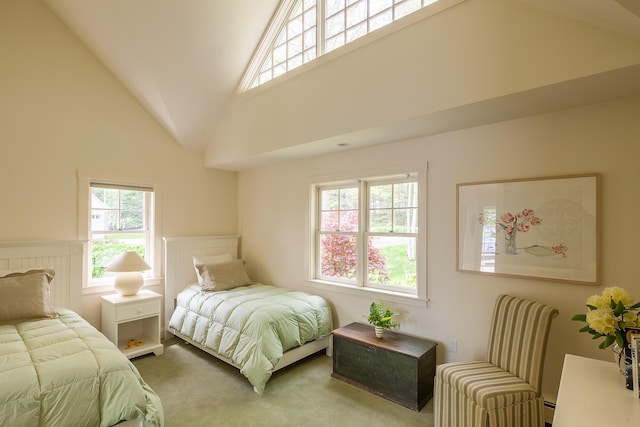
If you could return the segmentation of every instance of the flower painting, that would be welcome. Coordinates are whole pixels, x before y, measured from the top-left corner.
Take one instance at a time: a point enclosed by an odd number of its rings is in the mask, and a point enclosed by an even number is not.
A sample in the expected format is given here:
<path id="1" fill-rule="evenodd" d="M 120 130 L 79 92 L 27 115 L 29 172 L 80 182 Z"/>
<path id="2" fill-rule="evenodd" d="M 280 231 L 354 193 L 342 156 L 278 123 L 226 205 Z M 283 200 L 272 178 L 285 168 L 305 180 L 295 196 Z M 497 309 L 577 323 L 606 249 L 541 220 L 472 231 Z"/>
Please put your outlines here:
<path id="1" fill-rule="evenodd" d="M 458 223 L 457 232 L 457 270 L 463 271 L 522 276 L 575 283 L 598 284 L 598 253 L 597 246 L 598 226 L 597 203 L 599 174 L 574 176 L 457 184 Z"/>
<path id="2" fill-rule="evenodd" d="M 531 227 L 537 226 L 542 224 L 542 219 L 534 214 L 534 209 L 526 208 L 515 214 L 508 212 L 500 216 L 500 220 L 496 223 L 497 229 L 504 234 L 505 250 L 505 254 L 510 255 L 518 255 L 518 250 L 516 243 L 516 238 L 518 233 L 525 233 L 529 231 Z M 547 256 L 560 255 L 566 257 L 568 249 L 566 245 L 560 243 L 549 246 L 535 245 L 519 248 L 526 253 L 537 256 Z"/>

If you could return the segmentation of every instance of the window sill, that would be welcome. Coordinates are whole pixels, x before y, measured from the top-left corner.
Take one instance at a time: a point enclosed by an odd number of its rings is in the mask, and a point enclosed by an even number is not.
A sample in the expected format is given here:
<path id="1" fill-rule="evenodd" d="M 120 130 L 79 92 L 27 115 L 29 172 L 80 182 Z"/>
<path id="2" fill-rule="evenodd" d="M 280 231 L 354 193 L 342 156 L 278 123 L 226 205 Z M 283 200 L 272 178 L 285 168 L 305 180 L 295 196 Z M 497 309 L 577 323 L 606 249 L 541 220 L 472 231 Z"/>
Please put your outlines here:
<path id="1" fill-rule="evenodd" d="M 416 307 L 427 308 L 429 299 L 422 299 L 415 295 L 378 289 L 366 288 L 350 285 L 318 280 L 310 280 L 309 282 L 311 287 L 316 289 L 354 296 L 378 299 L 383 299 L 387 302 Z"/>
<path id="2" fill-rule="evenodd" d="M 82 295 L 88 295 L 105 293 L 114 292 L 112 281 L 100 284 L 92 285 L 85 285 L 82 290 Z M 143 289 L 148 286 L 155 286 L 161 284 L 162 278 L 158 277 L 159 278 L 145 278 L 144 282 Z"/>

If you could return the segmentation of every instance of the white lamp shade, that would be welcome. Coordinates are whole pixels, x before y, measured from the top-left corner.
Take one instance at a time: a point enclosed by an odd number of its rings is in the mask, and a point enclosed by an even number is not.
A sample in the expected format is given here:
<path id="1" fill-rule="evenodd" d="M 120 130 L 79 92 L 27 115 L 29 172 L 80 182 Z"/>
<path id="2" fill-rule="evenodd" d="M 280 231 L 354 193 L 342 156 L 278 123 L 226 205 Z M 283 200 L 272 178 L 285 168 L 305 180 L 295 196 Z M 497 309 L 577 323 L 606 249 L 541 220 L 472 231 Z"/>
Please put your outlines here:
<path id="1" fill-rule="evenodd" d="M 106 271 L 115 272 L 137 272 L 152 269 L 140 256 L 136 251 L 128 251 L 122 253 L 111 261 L 106 267 Z"/>
<path id="2" fill-rule="evenodd" d="M 144 280 L 140 271 L 147 270 L 151 268 L 135 251 L 129 251 L 121 254 L 110 262 L 105 271 L 118 272 L 114 284 L 114 289 L 120 294 L 124 296 L 137 294 L 144 284 Z"/>

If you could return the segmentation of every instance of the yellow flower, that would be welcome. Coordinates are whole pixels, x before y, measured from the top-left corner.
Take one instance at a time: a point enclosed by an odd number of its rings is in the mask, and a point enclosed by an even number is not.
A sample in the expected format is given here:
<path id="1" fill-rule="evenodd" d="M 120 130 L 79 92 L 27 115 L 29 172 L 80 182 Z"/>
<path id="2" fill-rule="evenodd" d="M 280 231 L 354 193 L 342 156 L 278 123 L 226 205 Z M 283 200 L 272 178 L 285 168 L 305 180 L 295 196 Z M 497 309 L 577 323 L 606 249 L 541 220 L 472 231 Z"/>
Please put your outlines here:
<path id="1" fill-rule="evenodd" d="M 594 306 L 598 308 L 610 307 L 610 298 L 606 297 L 602 295 L 591 295 L 587 300 L 586 304 L 589 306 Z"/>
<path id="2" fill-rule="evenodd" d="M 621 347 L 626 345 L 628 339 L 626 337 L 627 328 L 634 327 L 640 327 L 640 302 L 634 304 L 632 296 L 625 289 L 615 286 L 605 288 L 601 295 L 593 295 L 588 298 L 586 303 L 588 310 L 586 314 L 578 314 L 573 316 L 572 320 L 587 322 L 587 325 L 580 329 L 580 332 L 586 332 L 592 335 L 594 339 L 604 337 L 604 340 L 599 344 L 599 348 L 604 349 L 615 343 Z"/>
<path id="3" fill-rule="evenodd" d="M 603 290 L 602 295 L 604 297 L 609 301 L 611 298 L 616 304 L 621 301 L 624 306 L 627 307 L 633 305 L 633 298 L 625 289 L 615 286 L 611 287 L 608 287 Z"/>
<path id="4" fill-rule="evenodd" d="M 618 325 L 618 320 L 614 314 L 612 309 L 604 307 L 589 311 L 586 315 L 587 322 L 590 328 L 599 333 L 605 335 L 610 335 L 614 333 Z"/>
<path id="5" fill-rule="evenodd" d="M 623 314 L 623 319 L 622 319 L 626 324 L 628 326 L 633 327 L 640 326 L 638 322 L 638 313 L 634 311 L 629 311 Z"/>

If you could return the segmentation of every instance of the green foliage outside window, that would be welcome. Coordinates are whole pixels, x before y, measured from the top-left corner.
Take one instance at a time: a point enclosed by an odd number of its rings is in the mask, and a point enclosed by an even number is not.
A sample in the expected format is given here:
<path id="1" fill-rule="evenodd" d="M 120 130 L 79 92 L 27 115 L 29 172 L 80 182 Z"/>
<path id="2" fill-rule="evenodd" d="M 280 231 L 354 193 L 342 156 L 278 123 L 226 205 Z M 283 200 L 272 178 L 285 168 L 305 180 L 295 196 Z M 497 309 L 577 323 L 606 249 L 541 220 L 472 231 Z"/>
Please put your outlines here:
<path id="1" fill-rule="evenodd" d="M 121 253 L 127 251 L 136 251 L 143 259 L 145 254 L 145 248 L 143 244 L 132 244 L 132 243 L 120 240 L 100 240 L 92 242 L 92 278 L 95 279 L 103 277 L 107 266 L 109 262 Z"/>

